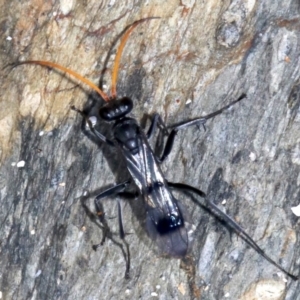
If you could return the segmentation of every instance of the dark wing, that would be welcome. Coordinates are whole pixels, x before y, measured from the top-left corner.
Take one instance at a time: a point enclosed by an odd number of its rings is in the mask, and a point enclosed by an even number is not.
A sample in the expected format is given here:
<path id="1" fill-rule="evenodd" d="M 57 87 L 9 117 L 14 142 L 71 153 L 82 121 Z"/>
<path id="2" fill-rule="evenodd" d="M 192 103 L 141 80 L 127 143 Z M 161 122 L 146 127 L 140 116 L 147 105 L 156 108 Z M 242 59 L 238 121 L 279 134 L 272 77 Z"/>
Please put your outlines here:
<path id="1" fill-rule="evenodd" d="M 164 253 L 172 256 L 181 257 L 186 255 L 190 247 L 190 238 L 188 232 L 191 230 L 189 224 L 185 222 L 182 208 L 179 206 L 177 201 L 172 194 L 165 179 L 158 163 L 145 135 L 140 131 L 135 137 L 135 143 L 137 146 L 134 151 L 130 151 L 125 148 L 121 148 L 127 163 L 127 167 L 146 204 L 147 218 L 146 223 L 149 234 L 153 240 L 155 240 L 159 247 Z"/>

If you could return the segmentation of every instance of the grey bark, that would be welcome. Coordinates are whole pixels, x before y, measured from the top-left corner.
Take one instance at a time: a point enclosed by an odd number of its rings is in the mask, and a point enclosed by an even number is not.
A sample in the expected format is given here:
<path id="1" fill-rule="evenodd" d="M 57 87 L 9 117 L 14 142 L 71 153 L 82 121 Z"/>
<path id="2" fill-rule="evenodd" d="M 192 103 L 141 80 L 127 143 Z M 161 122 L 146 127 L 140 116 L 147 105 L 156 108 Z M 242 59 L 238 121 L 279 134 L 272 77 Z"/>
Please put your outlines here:
<path id="1" fill-rule="evenodd" d="M 295 274 L 299 274 L 299 218 L 292 213 L 291 207 L 299 205 L 300 135 L 300 72 L 299 52 L 300 5 L 298 0 L 257 2 L 248 0 L 218 1 L 122 1 L 28 1 L 23 3 L 12 0 L 1 3 L 1 66 L 27 59 L 41 59 L 54 61 L 79 72 L 96 83 L 103 77 L 105 91 L 110 88 L 110 72 L 116 47 L 110 51 L 121 31 L 135 20 L 150 16 L 162 17 L 137 28 L 127 43 L 122 61 L 118 85 L 118 95 L 132 97 L 135 103 L 134 114 L 138 120 L 145 120 L 144 115 L 159 112 L 168 125 L 214 111 L 244 93 L 248 97 L 228 111 L 208 122 L 205 130 L 193 127 L 178 133 L 173 152 L 162 166 L 168 180 L 190 184 L 206 192 L 210 198 L 237 220 L 270 256 Z M 1 139 L 0 220 L 1 227 L 0 288 L 2 299 L 184 299 L 300 299 L 300 286 L 283 275 L 235 235 L 230 235 L 224 227 L 187 197 L 178 194 L 179 199 L 190 211 L 192 221 L 196 227 L 195 241 L 189 257 L 184 260 L 161 257 L 154 244 L 148 237 L 144 227 L 141 201 L 122 201 L 125 229 L 130 234 L 126 238 L 131 247 L 131 280 L 124 280 L 125 262 L 120 246 L 109 239 L 95 253 L 91 246 L 101 240 L 103 232 L 87 215 L 79 202 L 83 192 L 89 191 L 89 205 L 92 211 L 94 194 L 126 178 L 124 163 L 118 153 L 103 145 L 95 144 L 83 131 L 84 125 L 80 116 L 70 110 L 70 104 L 82 108 L 97 102 L 77 84 L 57 73 L 41 67 L 28 65 L 12 69 L 1 69 L 0 135 Z M 104 203 L 107 221 L 118 242 L 118 220 L 109 218 L 117 215 L 116 203 L 112 200 Z M 12 164 L 23 160 L 26 166 L 19 168 Z"/>

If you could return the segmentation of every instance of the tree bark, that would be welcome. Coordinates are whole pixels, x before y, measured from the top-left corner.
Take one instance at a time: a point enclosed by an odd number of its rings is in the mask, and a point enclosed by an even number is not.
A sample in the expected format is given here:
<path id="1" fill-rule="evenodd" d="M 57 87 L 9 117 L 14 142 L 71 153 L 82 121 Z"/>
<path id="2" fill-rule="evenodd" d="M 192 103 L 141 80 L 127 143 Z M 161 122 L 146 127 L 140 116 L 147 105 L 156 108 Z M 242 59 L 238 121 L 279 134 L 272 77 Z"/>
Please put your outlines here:
<path id="1" fill-rule="evenodd" d="M 118 152 L 92 139 L 81 116 L 70 109 L 71 104 L 92 113 L 103 104 L 97 95 L 81 84 L 47 68 L 24 64 L 13 69 L 6 65 L 25 60 L 46 60 L 58 63 L 79 73 L 109 92 L 112 67 L 121 32 L 134 21 L 151 16 L 162 17 L 139 25 L 129 38 L 122 56 L 117 89 L 118 95 L 131 97 L 134 102 L 134 116 L 143 124 L 149 125 L 145 116 L 157 112 L 168 125 L 214 112 L 245 93 L 248 97 L 227 111 L 207 122 L 205 129 L 193 127 L 178 132 L 172 152 L 162 167 L 166 178 L 173 182 L 181 182 L 197 187 L 243 227 L 274 260 L 294 274 L 299 275 L 299 219 L 290 209 L 299 204 L 300 138 L 300 72 L 299 52 L 300 5 L 298 0 L 283 1 L 165 1 L 52 1 L 34 0 L 23 2 L 11 0 L 1 2 L 1 98 L 0 121 L 1 153 L 0 185 L 1 223 L 0 290 L 3 299 L 147 299 L 156 297 L 160 299 L 300 299 L 300 285 L 285 276 L 236 236 L 229 234 L 224 226 L 191 200 L 192 195 L 174 193 L 187 210 L 196 229 L 193 247 L 188 257 L 182 260 L 162 257 L 145 230 L 145 216 L 141 199 L 122 201 L 123 219 L 131 254 L 130 280 L 125 279 L 124 245 L 118 237 L 117 206 L 114 200 L 104 202 L 105 216 L 113 236 L 94 252 L 92 245 L 100 242 L 104 232 L 86 212 L 80 201 L 86 190 L 89 209 L 94 212 L 93 198 L 101 191 L 127 178 L 124 161 Z M 109 135 L 109 125 L 102 124 L 104 134 Z M 24 167 L 16 167 L 19 161 L 25 161 Z"/>

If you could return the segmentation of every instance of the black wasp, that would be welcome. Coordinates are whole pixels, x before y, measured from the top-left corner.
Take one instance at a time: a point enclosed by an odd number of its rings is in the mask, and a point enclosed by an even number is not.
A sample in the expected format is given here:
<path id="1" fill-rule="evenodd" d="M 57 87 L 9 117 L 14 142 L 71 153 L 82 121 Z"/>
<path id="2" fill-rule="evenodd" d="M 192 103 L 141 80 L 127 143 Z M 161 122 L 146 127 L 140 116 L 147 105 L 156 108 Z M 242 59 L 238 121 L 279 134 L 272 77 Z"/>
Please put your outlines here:
<path id="1" fill-rule="evenodd" d="M 130 34 L 138 24 L 155 18 L 140 19 L 127 27 L 122 37 L 116 56 L 112 76 L 111 96 L 109 96 L 94 84 L 77 73 L 57 64 L 50 62 L 33 60 L 15 63 L 14 66 L 25 64 L 36 64 L 59 70 L 72 76 L 86 84 L 100 95 L 106 103 L 99 111 L 100 118 L 112 124 L 112 137 L 108 138 L 95 129 L 95 123 L 82 112 L 74 107 L 71 108 L 80 113 L 85 119 L 91 131 L 96 138 L 112 147 L 117 147 L 125 159 L 131 178 L 104 191 L 95 198 L 96 211 L 100 221 L 104 223 L 104 214 L 102 208 L 102 200 L 107 197 L 122 195 L 129 185 L 133 181 L 143 199 L 146 210 L 146 223 L 149 234 L 156 242 L 163 253 L 176 257 L 184 257 L 190 249 L 192 240 L 192 227 L 185 217 L 185 210 L 177 199 L 173 196 L 171 189 L 177 189 L 193 193 L 201 197 L 206 197 L 205 193 L 194 187 L 180 183 L 174 183 L 167 181 L 159 166 L 171 152 L 176 133 L 181 129 L 194 125 L 204 125 L 206 121 L 220 114 L 247 96 L 243 95 L 236 100 L 211 114 L 175 125 L 167 128 L 158 114 L 154 115 L 147 133 L 141 128 L 136 119 L 128 116 L 133 108 L 133 101 L 128 97 L 117 98 L 116 85 L 120 60 L 123 49 Z M 268 256 L 264 252 L 256 243 L 234 220 L 224 213 L 211 201 L 206 199 L 206 207 L 218 218 L 224 222 L 253 248 L 267 260 L 293 279 L 297 281 L 298 277 L 285 270 Z M 158 127 L 167 138 L 161 158 L 157 156 L 151 148 L 148 141 Z M 125 236 L 119 201 L 117 201 L 120 236 L 124 241 Z M 127 244 L 127 259 L 125 276 L 129 277 L 130 261 L 129 249 Z"/>

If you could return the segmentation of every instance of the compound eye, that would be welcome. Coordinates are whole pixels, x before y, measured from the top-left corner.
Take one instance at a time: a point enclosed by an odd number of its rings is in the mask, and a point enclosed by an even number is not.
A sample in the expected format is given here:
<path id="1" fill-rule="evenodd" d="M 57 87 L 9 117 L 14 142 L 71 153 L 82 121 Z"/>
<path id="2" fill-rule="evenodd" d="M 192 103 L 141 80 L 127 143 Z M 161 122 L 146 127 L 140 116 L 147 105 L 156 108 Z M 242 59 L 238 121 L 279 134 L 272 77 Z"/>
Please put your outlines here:
<path id="1" fill-rule="evenodd" d="M 107 121 L 111 121 L 119 119 L 123 117 L 129 113 L 132 109 L 133 107 L 133 103 L 131 99 L 126 97 L 123 98 L 119 100 L 112 100 L 103 107 L 100 109 L 99 113 L 101 118 Z"/>
<path id="2" fill-rule="evenodd" d="M 131 99 L 127 97 L 123 97 L 125 98 L 120 99 L 120 108 L 123 112 L 123 113 L 127 114 L 131 111 L 133 107 L 133 103 Z"/>
<path id="3" fill-rule="evenodd" d="M 114 120 L 114 111 L 112 107 L 105 106 L 101 108 L 100 107 L 99 114 L 102 119 L 103 119 L 107 121 L 111 121 Z"/>

